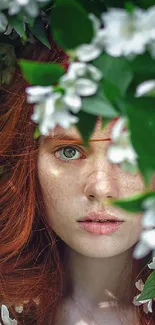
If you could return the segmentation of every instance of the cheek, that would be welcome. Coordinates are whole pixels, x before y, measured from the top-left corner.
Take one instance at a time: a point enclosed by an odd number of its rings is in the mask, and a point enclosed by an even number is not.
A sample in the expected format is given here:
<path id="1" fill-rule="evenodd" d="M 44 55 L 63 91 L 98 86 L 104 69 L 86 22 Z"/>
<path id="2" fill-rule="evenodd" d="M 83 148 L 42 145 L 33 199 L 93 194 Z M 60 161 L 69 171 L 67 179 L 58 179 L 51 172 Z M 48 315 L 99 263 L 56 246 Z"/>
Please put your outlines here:
<path id="1" fill-rule="evenodd" d="M 77 173 L 75 173 L 73 169 L 70 171 L 66 168 L 57 166 L 53 163 L 49 157 L 43 156 L 38 159 L 38 169 L 39 179 L 41 186 L 44 199 L 48 214 L 50 218 L 56 214 L 61 215 L 65 215 L 70 208 L 72 201 L 73 203 L 73 198 L 77 197 L 77 195 L 79 188 Z"/>
<path id="2" fill-rule="evenodd" d="M 119 175 L 118 176 L 118 181 L 117 179 L 118 186 L 120 190 L 120 197 L 123 198 L 127 197 L 132 196 L 137 193 L 139 192 L 139 193 L 144 191 L 145 187 L 144 183 L 140 175 L 138 174 L 137 174 L 134 176 L 129 173 L 125 172 L 121 172 L 123 171 L 121 170 Z"/>

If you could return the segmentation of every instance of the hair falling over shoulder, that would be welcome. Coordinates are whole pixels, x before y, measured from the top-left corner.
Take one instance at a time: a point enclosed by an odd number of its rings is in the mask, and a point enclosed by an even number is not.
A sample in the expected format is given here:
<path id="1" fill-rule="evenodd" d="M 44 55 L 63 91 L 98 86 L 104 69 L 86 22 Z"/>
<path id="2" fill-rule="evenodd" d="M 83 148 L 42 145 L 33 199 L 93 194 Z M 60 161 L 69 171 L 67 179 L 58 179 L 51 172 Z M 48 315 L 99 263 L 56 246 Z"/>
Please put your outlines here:
<path id="1" fill-rule="evenodd" d="M 17 320 L 19 325 L 25 324 L 34 325 L 48 325 L 47 319 L 50 319 L 50 323 L 54 325 L 54 313 L 62 298 L 64 285 L 63 276 L 63 245 L 49 228 L 46 219 L 46 212 L 37 175 L 37 164 L 38 140 L 35 140 L 33 136 L 35 126 L 30 117 L 32 113 L 32 107 L 26 103 L 25 88 L 27 85 L 18 69 L 15 74 L 13 82 L 9 88 L 0 90 L 0 101 L 1 123 L 0 143 L 1 163 L 4 175 L 1 179 L 0 191 L 1 195 L 0 234 L 0 304 L 5 304 L 9 309 L 10 315 Z M 27 59 L 52 62 L 61 62 L 64 66 L 67 65 L 67 56 L 52 40 L 51 51 L 38 42 L 36 45 L 30 45 L 22 56 Z M 135 296 L 137 293 L 134 283 L 140 277 L 144 282 L 150 270 L 141 266 L 144 262 L 133 260 L 133 288 L 130 288 L 130 295 Z M 145 315 L 142 306 L 135 307 L 138 314 L 139 322 L 137 325 L 155 325 L 155 313 Z M 17 313 L 15 307 L 23 304 L 24 308 L 22 313 Z"/>

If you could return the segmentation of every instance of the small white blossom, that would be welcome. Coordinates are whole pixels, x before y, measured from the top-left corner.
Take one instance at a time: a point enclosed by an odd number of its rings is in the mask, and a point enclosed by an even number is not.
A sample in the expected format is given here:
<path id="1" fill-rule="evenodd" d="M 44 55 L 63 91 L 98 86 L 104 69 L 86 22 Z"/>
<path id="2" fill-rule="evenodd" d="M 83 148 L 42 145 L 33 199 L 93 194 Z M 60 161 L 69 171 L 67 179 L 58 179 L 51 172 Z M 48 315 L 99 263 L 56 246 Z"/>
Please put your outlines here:
<path id="1" fill-rule="evenodd" d="M 13 321 L 9 316 L 9 311 L 7 307 L 7 306 L 2 304 L 1 309 L 1 318 L 4 324 L 5 325 L 17 325 L 17 320 L 13 319 Z"/>
<path id="2" fill-rule="evenodd" d="M 9 10 L 8 11 L 9 15 L 14 15 L 18 14 L 21 10 L 24 10 L 26 14 L 30 16 L 35 17 L 39 14 L 39 10 L 38 3 L 45 3 L 49 1 L 47 0 L 12 0 L 9 6 Z"/>
<path id="3" fill-rule="evenodd" d="M 130 165 L 135 167 L 136 170 L 137 166 L 137 155 L 133 147 L 130 142 L 129 135 L 129 131 L 125 129 L 126 127 L 126 120 L 122 117 L 118 119 L 118 120 L 115 124 L 112 129 L 111 138 L 113 142 L 114 143 L 109 146 L 107 153 L 108 159 L 113 163 L 119 163 L 123 164 L 125 162 L 129 166 L 125 166 L 128 167 L 130 171 Z"/>
<path id="4" fill-rule="evenodd" d="M 133 257 L 137 259 L 142 258 L 148 254 L 150 253 L 150 251 L 155 249 L 155 229 L 150 229 L 148 230 L 143 230 L 140 235 L 139 241 L 138 243 L 134 249 L 133 253 Z"/>
<path id="5" fill-rule="evenodd" d="M 148 299 L 140 301 L 137 302 L 136 300 L 140 295 L 141 293 L 139 294 L 133 298 L 133 303 L 135 306 L 139 306 L 143 304 L 143 309 L 146 314 L 148 314 L 148 312 L 152 312 L 152 301 L 155 299 Z M 142 280 L 140 278 L 135 284 L 136 288 L 140 291 L 142 292 L 144 288 L 144 284 Z"/>
<path id="6" fill-rule="evenodd" d="M 154 23 L 152 23 L 145 33 L 143 32 L 145 28 L 143 28 L 144 20 L 146 25 L 147 25 L 146 21 L 147 11 L 139 8 L 135 8 L 133 12 L 131 13 L 123 9 L 112 8 L 107 12 L 102 14 L 101 17 L 104 24 L 104 43 L 105 49 L 108 54 L 112 56 L 122 56 L 120 55 L 128 56 L 132 54 L 134 55 L 141 54 L 145 52 L 146 44 L 148 44 L 150 40 L 150 36 L 149 34 L 154 27 Z"/>
<path id="7" fill-rule="evenodd" d="M 77 96 L 90 96 L 96 93 L 96 92 L 98 88 L 98 83 L 101 79 L 102 77 L 102 73 L 95 67 L 93 65 L 80 62 L 73 62 L 75 63 L 71 63 L 67 72 L 67 73 L 60 78 L 60 85 L 66 90 L 67 94 L 73 94 Z"/>
<path id="8" fill-rule="evenodd" d="M 26 91 L 28 95 L 28 99 L 27 99 L 29 103 L 38 103 L 34 106 L 34 110 L 31 118 L 34 122 L 39 124 L 39 128 L 42 135 L 48 135 L 49 131 L 54 128 L 57 124 L 65 128 L 71 127 L 70 125 L 78 122 L 79 118 L 69 113 L 69 109 L 74 113 L 78 112 L 81 106 L 79 108 L 79 103 L 76 102 L 76 99 L 71 101 L 69 107 L 67 95 L 64 95 L 59 92 L 55 92 L 49 87 L 33 86 L 35 87 L 26 87 Z"/>
<path id="9" fill-rule="evenodd" d="M 6 30 L 8 23 L 8 21 L 5 15 L 3 14 L 5 13 L 0 12 L 0 33 L 4 32 Z"/>
<path id="10" fill-rule="evenodd" d="M 148 95 L 153 96 L 151 95 L 155 96 L 155 80 L 149 80 L 147 81 L 146 81 L 142 83 L 139 85 L 138 86 L 136 89 L 136 95 L 134 96 L 139 97 L 147 95 L 150 96 Z"/>

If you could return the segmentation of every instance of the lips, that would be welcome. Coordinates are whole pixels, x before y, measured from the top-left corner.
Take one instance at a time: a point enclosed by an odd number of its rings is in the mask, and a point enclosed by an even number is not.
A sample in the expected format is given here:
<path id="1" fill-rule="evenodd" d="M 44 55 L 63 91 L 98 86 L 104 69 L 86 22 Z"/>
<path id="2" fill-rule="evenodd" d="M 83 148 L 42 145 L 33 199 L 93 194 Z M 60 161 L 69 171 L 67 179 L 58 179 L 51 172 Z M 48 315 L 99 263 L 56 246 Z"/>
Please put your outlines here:
<path id="1" fill-rule="evenodd" d="M 105 213 L 106 212 L 93 212 L 95 213 L 91 213 L 86 216 L 85 216 L 78 220 L 78 222 L 96 222 L 100 223 L 107 222 L 117 222 L 115 221 L 119 222 L 119 221 L 121 222 L 125 220 L 120 219 L 117 217 L 113 215 Z"/>

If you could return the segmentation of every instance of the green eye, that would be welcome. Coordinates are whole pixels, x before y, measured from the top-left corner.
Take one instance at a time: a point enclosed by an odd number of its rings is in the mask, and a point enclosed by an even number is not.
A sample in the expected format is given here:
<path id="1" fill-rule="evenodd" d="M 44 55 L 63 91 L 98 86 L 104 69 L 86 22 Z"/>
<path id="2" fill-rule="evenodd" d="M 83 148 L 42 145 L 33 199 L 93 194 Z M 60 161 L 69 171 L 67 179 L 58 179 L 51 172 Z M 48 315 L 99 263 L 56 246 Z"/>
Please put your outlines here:
<path id="1" fill-rule="evenodd" d="M 66 146 L 62 148 L 58 150 L 57 150 L 56 154 L 57 158 L 59 158 L 63 160 L 72 160 L 79 159 L 81 155 L 81 153 L 74 147 L 70 146 Z"/>

